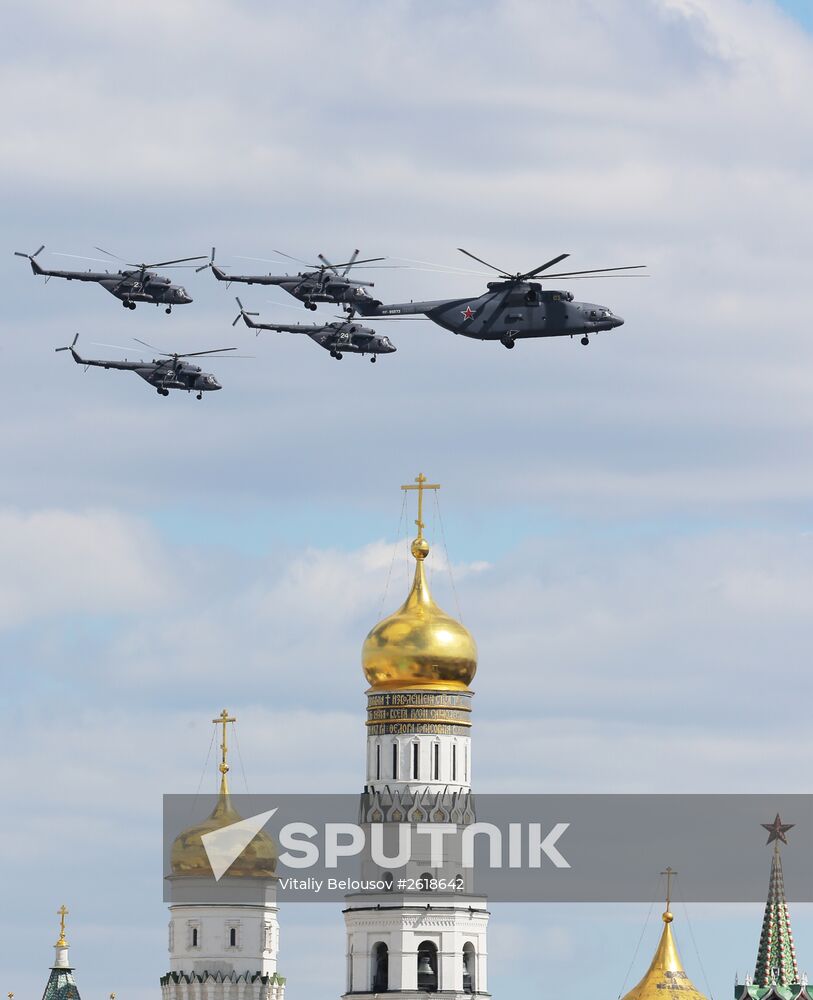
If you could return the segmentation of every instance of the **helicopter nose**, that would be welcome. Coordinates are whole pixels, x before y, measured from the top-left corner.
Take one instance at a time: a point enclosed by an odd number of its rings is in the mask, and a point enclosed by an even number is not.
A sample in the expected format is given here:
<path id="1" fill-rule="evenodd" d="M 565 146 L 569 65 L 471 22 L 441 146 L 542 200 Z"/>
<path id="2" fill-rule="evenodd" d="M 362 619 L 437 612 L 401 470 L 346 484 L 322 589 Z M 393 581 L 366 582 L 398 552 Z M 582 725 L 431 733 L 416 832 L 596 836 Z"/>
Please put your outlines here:
<path id="1" fill-rule="evenodd" d="M 612 315 L 610 318 L 612 324 L 612 328 L 617 328 L 624 324 L 624 319 L 616 315 Z"/>

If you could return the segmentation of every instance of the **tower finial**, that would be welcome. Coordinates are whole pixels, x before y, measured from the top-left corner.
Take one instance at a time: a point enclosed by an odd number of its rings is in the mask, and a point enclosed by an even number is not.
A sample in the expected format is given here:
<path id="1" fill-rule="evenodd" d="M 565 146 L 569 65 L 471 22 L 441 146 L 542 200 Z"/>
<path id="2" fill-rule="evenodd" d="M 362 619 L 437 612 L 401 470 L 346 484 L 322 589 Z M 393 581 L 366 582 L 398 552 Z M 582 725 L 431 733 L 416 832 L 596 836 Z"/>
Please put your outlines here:
<path id="1" fill-rule="evenodd" d="M 766 845 L 770 845 L 773 841 L 775 844 L 775 852 L 778 852 L 780 841 L 787 845 L 786 833 L 793 828 L 795 824 L 783 824 L 778 813 L 777 813 L 774 821 L 769 824 L 761 824 L 763 828 L 769 832 L 769 836 Z"/>
<path id="2" fill-rule="evenodd" d="M 415 523 L 418 528 L 418 534 L 411 547 L 412 555 L 419 561 L 425 559 L 429 551 L 428 543 L 424 539 L 423 530 L 425 526 L 423 519 L 423 494 L 425 490 L 439 490 L 441 485 L 428 483 L 424 473 L 419 473 L 413 484 L 402 485 L 401 489 L 405 491 L 417 491 L 418 495 L 417 516 Z"/>
<path id="3" fill-rule="evenodd" d="M 669 866 L 659 874 L 666 876 L 666 906 L 665 911 L 662 916 L 664 923 L 671 923 L 673 919 L 673 915 L 670 908 L 671 900 L 671 889 L 672 879 L 679 873 Z"/>
<path id="4" fill-rule="evenodd" d="M 55 945 L 58 948 L 63 948 L 67 947 L 68 943 L 65 937 L 65 918 L 69 912 L 64 903 L 57 912 L 60 917 L 60 931 L 59 938 Z"/>
<path id="5" fill-rule="evenodd" d="M 221 754 L 221 761 L 219 765 L 219 769 L 221 776 L 220 795 L 228 795 L 228 788 L 226 776 L 229 770 L 227 759 L 228 748 L 227 741 L 227 727 L 228 723 L 236 723 L 236 718 L 230 716 L 228 710 L 224 708 L 218 718 L 211 721 L 216 725 L 222 725 L 222 737 L 220 746 Z"/>

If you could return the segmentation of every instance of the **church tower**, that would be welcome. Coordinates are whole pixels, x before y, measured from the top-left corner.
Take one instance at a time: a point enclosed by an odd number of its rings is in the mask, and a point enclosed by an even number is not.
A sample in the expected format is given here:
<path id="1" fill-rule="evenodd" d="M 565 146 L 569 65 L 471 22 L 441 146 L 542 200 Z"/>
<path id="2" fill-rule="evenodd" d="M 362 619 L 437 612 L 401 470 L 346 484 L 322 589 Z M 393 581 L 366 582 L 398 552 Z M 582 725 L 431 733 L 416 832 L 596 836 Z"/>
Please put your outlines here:
<path id="1" fill-rule="evenodd" d="M 70 964 L 68 952 L 68 944 L 65 934 L 65 918 L 69 912 L 63 903 L 58 912 L 60 919 L 60 932 L 58 940 L 55 944 L 55 959 L 43 995 L 43 1000 L 80 1000 L 80 995 L 73 977 L 73 969 Z"/>
<path id="2" fill-rule="evenodd" d="M 421 475 L 403 490 L 417 491 L 417 535 L 410 547 L 416 563 L 412 586 L 402 607 L 372 628 L 363 645 L 362 664 L 369 685 L 366 760 L 367 778 L 361 798 L 361 821 L 369 835 L 372 824 L 394 829 L 398 823 L 436 823 L 453 824 L 458 832 L 474 820 L 471 792 L 471 683 L 477 667 L 477 646 L 467 630 L 435 604 L 426 581 L 425 562 L 430 550 L 423 533 L 423 492 L 440 488 Z M 345 1000 L 364 994 L 389 992 L 407 1000 L 431 992 L 443 997 L 487 996 L 487 901 L 473 892 L 471 874 L 449 862 L 442 870 L 430 867 L 430 858 L 413 855 L 408 867 L 383 874 L 384 889 L 346 896 L 347 974 Z M 452 873 L 457 876 L 451 889 L 447 883 Z"/>
<path id="3" fill-rule="evenodd" d="M 706 1000 L 689 979 L 682 965 L 671 927 L 674 917 L 670 910 L 671 880 L 676 873 L 667 868 L 667 891 L 666 908 L 662 916 L 664 926 L 658 946 L 649 968 L 640 982 L 624 996 L 623 1000 Z"/>
<path id="4" fill-rule="evenodd" d="M 799 974 L 785 891 L 780 848 L 780 842 L 787 845 L 787 833 L 795 824 L 783 824 L 778 814 L 772 824 L 761 824 L 769 833 L 767 844 L 774 843 L 768 892 L 759 943 L 754 977 L 735 987 L 735 1000 L 810 1000 L 806 977 Z"/>
<path id="5" fill-rule="evenodd" d="M 276 899 L 276 844 L 261 830 L 216 882 L 202 836 L 243 820 L 232 805 L 227 780 L 227 725 L 236 721 L 225 709 L 213 722 L 222 728 L 219 795 L 214 809 L 207 819 L 181 833 L 173 843 L 171 855 L 171 894 L 169 936 L 170 971 L 161 978 L 162 1000 L 283 1000 L 285 979 L 276 972 L 279 934 Z"/>

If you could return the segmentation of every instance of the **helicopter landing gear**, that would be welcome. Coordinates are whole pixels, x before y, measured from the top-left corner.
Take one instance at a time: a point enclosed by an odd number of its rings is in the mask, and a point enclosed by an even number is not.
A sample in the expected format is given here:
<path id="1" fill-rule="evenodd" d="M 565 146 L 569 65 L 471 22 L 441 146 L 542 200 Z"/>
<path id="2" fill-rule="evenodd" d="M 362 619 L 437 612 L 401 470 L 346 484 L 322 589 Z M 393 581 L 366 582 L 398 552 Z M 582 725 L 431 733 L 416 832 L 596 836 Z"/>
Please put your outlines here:
<path id="1" fill-rule="evenodd" d="M 589 339 L 587 335 L 585 335 L 581 338 L 580 343 L 584 346 L 588 346 L 589 344 Z"/>
<path id="2" fill-rule="evenodd" d="M 169 394 L 169 390 L 165 388 L 162 387 L 158 387 L 156 391 L 159 395 L 164 396 L 168 396 Z"/>
<path id="3" fill-rule="evenodd" d="M 122 301 L 122 306 L 129 309 L 134 310 L 136 307 L 136 303 L 126 299 Z"/>
<path id="4" fill-rule="evenodd" d="M 511 337 L 501 337 L 501 343 L 509 350 L 515 348 L 515 340 Z"/>
<path id="5" fill-rule="evenodd" d="M 373 355 L 372 357 L 371 355 L 370 362 L 372 363 L 376 363 L 377 359 L 375 355 Z"/>
<path id="6" fill-rule="evenodd" d="M 168 314 L 170 314 L 172 310 L 172 309 L 171 305 L 167 307 L 165 311 Z"/>
<path id="7" fill-rule="evenodd" d="M 343 359 L 343 355 L 342 353 L 337 351 L 336 353 L 335 351 L 335 357 L 338 361 Z"/>
<path id="8" fill-rule="evenodd" d="M 317 304 L 306 300 L 304 304 L 307 309 L 314 311 L 317 309 Z"/>
<path id="9" fill-rule="evenodd" d="M 202 392 L 199 392 L 196 397 L 198 400 L 202 400 L 203 396 L 202 397 Z"/>

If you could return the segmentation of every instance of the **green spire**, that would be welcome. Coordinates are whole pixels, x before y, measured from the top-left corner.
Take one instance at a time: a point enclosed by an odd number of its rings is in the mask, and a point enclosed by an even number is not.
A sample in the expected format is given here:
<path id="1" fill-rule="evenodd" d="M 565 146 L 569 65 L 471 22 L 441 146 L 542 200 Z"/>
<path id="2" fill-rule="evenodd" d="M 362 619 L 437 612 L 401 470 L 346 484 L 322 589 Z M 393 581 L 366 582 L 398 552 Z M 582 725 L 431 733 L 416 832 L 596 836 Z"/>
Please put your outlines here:
<path id="1" fill-rule="evenodd" d="M 774 843 L 768 896 L 765 909 L 753 983 L 757 986 L 767 987 L 773 984 L 787 986 L 800 983 L 785 891 L 780 851 L 779 847 L 780 841 L 787 844 L 785 834 L 794 824 L 782 824 L 778 814 L 773 824 L 762 824 L 769 832 L 768 844 Z"/>

